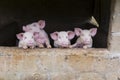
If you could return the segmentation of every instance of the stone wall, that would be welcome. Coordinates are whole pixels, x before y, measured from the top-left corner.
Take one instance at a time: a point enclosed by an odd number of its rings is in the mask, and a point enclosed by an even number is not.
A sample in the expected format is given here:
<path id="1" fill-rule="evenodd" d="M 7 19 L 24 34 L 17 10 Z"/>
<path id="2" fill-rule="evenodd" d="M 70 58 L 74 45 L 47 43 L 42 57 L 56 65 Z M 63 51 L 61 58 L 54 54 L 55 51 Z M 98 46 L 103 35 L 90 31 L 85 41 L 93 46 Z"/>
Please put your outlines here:
<path id="1" fill-rule="evenodd" d="M 104 49 L 86 49 L 88 50 L 80 49 L 35 49 L 33 50 L 29 49 L 25 50 L 17 48 L 11 47 L 12 48 L 8 47 L 4 48 L 5 47 L 0 47 L 0 80 L 119 80 L 120 76 L 120 70 L 119 65 L 120 67 L 120 61 L 119 57 L 116 57 L 111 54 L 108 50 Z"/>
<path id="2" fill-rule="evenodd" d="M 26 50 L 15 47 L 0 47 L 0 80 L 120 80 L 120 67 L 119 69 L 120 63 L 120 46 L 119 48 L 120 40 L 120 27 L 119 29 L 120 21 L 120 0 L 111 0 L 113 1 L 112 6 L 112 10 L 110 27 L 109 36 L 109 41 L 108 46 L 109 46 L 108 50 L 106 49 L 93 49 L 95 48 L 89 49 L 54 49 L 56 48 L 50 49 L 28 49 Z"/>
<path id="3" fill-rule="evenodd" d="M 111 19 L 110 26 L 109 39 L 109 45 L 108 43 L 109 49 L 110 51 L 115 53 L 119 53 L 120 51 L 120 46 L 119 48 L 120 42 L 120 0 L 112 0 L 111 11 Z"/>

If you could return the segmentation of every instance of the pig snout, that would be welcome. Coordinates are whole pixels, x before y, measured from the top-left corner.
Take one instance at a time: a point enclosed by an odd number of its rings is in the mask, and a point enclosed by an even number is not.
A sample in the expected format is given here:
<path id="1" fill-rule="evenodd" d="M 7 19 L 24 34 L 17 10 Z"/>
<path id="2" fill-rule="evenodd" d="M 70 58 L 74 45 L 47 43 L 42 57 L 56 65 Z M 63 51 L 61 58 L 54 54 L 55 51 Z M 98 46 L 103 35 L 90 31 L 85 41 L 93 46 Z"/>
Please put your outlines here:
<path id="1" fill-rule="evenodd" d="M 34 45 L 34 41 L 30 40 L 28 42 L 29 47 L 30 46 Z"/>
<path id="2" fill-rule="evenodd" d="M 83 40 L 87 43 L 89 43 L 91 41 L 88 39 Z"/>
<path id="3" fill-rule="evenodd" d="M 65 45 L 61 45 L 64 47 L 68 47 L 68 45 L 64 44 Z"/>
<path id="4" fill-rule="evenodd" d="M 64 47 L 68 47 L 69 45 L 70 44 L 62 43 L 61 42 L 61 46 Z"/>
<path id="5" fill-rule="evenodd" d="M 92 39 L 85 38 L 83 41 L 84 44 L 90 44 L 90 40 Z"/>
<path id="6" fill-rule="evenodd" d="M 42 38 L 43 39 L 39 38 L 35 40 L 37 41 L 35 42 L 41 43 L 45 43 L 45 40 Z"/>

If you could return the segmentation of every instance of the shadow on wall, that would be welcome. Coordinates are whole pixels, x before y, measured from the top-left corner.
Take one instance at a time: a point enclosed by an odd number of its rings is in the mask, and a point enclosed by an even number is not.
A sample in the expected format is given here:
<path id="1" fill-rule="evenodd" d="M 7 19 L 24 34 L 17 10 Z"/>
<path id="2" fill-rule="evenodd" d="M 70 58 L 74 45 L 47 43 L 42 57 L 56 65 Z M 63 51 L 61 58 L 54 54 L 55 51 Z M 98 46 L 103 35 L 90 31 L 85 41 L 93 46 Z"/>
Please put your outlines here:
<path id="1" fill-rule="evenodd" d="M 0 28 L 0 45 L 3 46 L 15 46 L 16 44 L 16 33 L 18 32 L 18 28 L 19 28 L 17 23 L 16 22 L 12 22 L 12 23 L 6 25 Z"/>

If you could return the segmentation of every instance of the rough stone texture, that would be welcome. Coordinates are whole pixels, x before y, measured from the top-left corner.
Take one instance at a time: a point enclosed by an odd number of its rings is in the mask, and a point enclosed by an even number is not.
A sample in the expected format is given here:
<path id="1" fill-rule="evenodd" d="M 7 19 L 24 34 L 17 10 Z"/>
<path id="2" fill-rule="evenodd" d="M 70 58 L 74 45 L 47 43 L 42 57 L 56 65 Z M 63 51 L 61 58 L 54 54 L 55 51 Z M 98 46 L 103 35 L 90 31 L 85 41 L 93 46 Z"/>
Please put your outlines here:
<path id="1" fill-rule="evenodd" d="M 98 73 L 88 72 L 90 73 L 82 73 L 78 79 L 79 80 L 105 80 L 105 78 L 103 78 L 103 76 Z"/>
<path id="2" fill-rule="evenodd" d="M 120 33 L 112 33 L 111 38 L 110 40 L 109 38 L 110 42 L 109 40 L 110 44 L 109 42 L 109 48 L 111 52 L 115 53 L 119 53 L 120 51 L 120 46 L 119 48 L 120 42 Z"/>
<path id="3" fill-rule="evenodd" d="M 115 12 L 118 13 L 120 13 L 120 0 L 116 0 L 115 8 Z"/>
<path id="4" fill-rule="evenodd" d="M 111 12 L 111 19 L 110 28 L 109 37 L 108 44 L 109 50 L 113 53 L 120 53 L 120 46 L 119 48 L 120 41 L 119 43 L 120 39 L 120 21 L 119 23 L 120 19 L 120 0 L 112 0 L 112 5 L 111 9 L 112 7 Z"/>
<path id="5" fill-rule="evenodd" d="M 115 2 L 114 7 L 112 11 L 113 15 L 112 13 L 112 32 L 120 32 L 120 27 L 119 29 L 120 21 L 119 23 L 120 19 L 120 0 L 114 0 Z"/>
<path id="6" fill-rule="evenodd" d="M 120 21 L 119 23 L 120 19 L 120 13 L 115 13 L 113 16 L 113 20 L 112 24 L 113 28 L 112 26 L 112 32 L 120 32 L 120 27 L 119 29 L 120 25 Z"/>
<path id="7" fill-rule="evenodd" d="M 0 80 L 115 80 L 119 79 L 120 74 L 120 70 L 119 65 L 120 67 L 120 61 L 119 56 L 117 57 L 110 57 L 112 56 L 108 50 L 106 49 L 26 49 L 26 50 L 13 47 L 0 47 Z"/>
<path id="8" fill-rule="evenodd" d="M 106 79 L 109 80 L 120 80 L 120 72 L 119 71 L 117 72 L 118 71 L 115 72 L 106 74 Z"/>

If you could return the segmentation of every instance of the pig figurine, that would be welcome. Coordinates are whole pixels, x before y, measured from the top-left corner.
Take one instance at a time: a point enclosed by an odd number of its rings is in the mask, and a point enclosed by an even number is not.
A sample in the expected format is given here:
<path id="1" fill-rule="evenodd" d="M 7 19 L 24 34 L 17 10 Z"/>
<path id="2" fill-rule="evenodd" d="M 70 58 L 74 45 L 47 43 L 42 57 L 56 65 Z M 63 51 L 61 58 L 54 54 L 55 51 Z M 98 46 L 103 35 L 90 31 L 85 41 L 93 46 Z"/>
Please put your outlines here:
<path id="1" fill-rule="evenodd" d="M 87 49 L 85 48 L 91 48 L 92 46 L 93 41 L 92 38 L 93 37 L 95 36 L 97 32 L 97 28 L 92 28 L 89 30 L 85 30 L 87 29 L 83 30 L 79 28 L 75 28 L 75 34 L 79 37 L 76 42 L 76 43 L 70 46 L 70 48 L 75 47 L 79 47 Z"/>
<path id="2" fill-rule="evenodd" d="M 44 47 L 44 43 L 47 47 L 47 48 L 51 48 L 50 42 L 47 34 L 43 29 L 45 26 L 45 21 L 44 20 L 40 20 L 37 22 L 35 22 L 31 24 L 29 24 L 25 26 L 23 26 L 23 31 L 27 32 L 31 32 L 35 33 L 36 32 L 40 34 L 36 34 L 35 40 L 37 44 L 37 46 L 41 48 Z"/>
<path id="3" fill-rule="evenodd" d="M 26 33 L 22 33 L 16 34 L 16 35 L 19 40 L 18 47 L 22 48 L 27 49 L 28 47 L 33 48 L 36 46 L 36 43 L 34 39 L 34 34 L 30 32 L 24 32 Z"/>
<path id="4" fill-rule="evenodd" d="M 74 32 L 70 31 L 62 31 L 58 32 L 55 32 L 50 34 L 51 37 L 54 41 L 54 47 L 61 48 L 68 48 L 71 44 L 70 40 L 74 38 L 75 34 Z"/>

